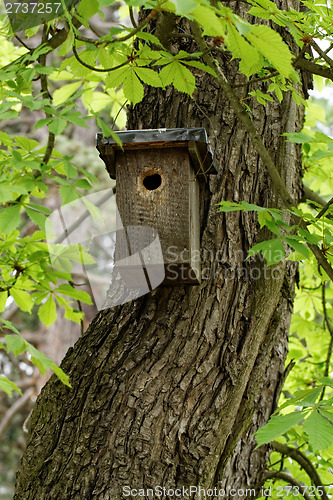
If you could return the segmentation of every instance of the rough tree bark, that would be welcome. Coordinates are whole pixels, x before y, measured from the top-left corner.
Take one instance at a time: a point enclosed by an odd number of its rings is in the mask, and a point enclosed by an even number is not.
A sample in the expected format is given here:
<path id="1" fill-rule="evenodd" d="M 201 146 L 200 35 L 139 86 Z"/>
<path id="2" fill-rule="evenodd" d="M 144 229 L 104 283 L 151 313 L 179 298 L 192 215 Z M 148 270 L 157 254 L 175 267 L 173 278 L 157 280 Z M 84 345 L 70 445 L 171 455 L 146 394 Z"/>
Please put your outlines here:
<path id="1" fill-rule="evenodd" d="M 220 166 L 219 174 L 201 194 L 201 209 L 204 280 L 200 286 L 160 288 L 137 300 L 99 313 L 86 333 L 67 354 L 61 367 L 70 375 L 73 388 L 69 389 L 52 376 L 37 401 L 31 421 L 31 429 L 17 482 L 15 499 L 101 499 L 120 500 L 124 485 L 136 488 L 200 486 L 242 489 L 260 487 L 268 448 L 256 449 L 253 434 L 267 419 L 276 406 L 283 376 L 289 322 L 292 306 L 295 267 L 289 262 L 267 269 L 258 257 L 244 262 L 247 250 L 263 237 L 253 213 L 218 214 L 216 205 L 220 200 L 247 201 L 265 206 L 280 206 L 266 171 L 229 105 L 211 76 L 199 74 L 194 100 L 169 88 L 163 90 L 147 89 L 144 101 L 131 112 L 128 128 L 189 127 L 205 126 Z M 299 148 L 281 138 L 281 133 L 300 131 L 304 110 L 295 104 L 290 94 L 285 94 L 282 102 L 268 102 L 266 108 L 249 98 L 247 86 L 237 88 L 237 95 L 251 106 L 252 117 L 294 200 L 298 200 L 301 192 Z M 237 62 L 223 58 L 224 70 L 231 82 L 241 83 L 245 80 L 237 71 Z M 260 82 L 259 88 L 266 92 L 267 82 Z M 240 492 L 232 498 L 245 498 Z"/>

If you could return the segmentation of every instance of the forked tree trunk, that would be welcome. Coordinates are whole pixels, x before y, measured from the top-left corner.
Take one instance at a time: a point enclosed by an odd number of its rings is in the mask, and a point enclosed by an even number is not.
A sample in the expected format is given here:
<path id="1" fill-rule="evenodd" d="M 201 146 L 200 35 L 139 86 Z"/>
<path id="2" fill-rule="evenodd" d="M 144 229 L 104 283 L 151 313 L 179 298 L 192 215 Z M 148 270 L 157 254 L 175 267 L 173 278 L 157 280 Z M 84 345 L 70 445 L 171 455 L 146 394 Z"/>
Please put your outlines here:
<path id="1" fill-rule="evenodd" d="M 52 376 L 38 399 L 31 421 L 31 429 L 17 482 L 15 499 L 103 499 L 118 500 L 126 497 L 124 487 L 139 488 L 196 486 L 243 489 L 254 488 L 261 484 L 267 452 L 266 448 L 255 450 L 254 431 L 264 423 L 275 408 L 281 388 L 293 294 L 295 266 L 289 262 L 267 269 L 259 258 L 243 262 L 250 246 L 264 238 L 253 213 L 218 214 L 216 205 L 220 200 L 245 201 L 264 206 L 280 206 L 268 176 L 246 134 L 212 77 L 200 74 L 194 100 L 169 88 L 165 90 L 149 89 L 142 104 L 131 113 L 128 128 L 191 127 L 205 126 L 220 167 L 219 175 L 210 179 L 209 187 L 201 193 L 202 247 L 204 278 L 201 285 L 159 288 L 135 301 L 99 313 L 86 333 L 67 354 L 62 367 L 70 375 L 73 388 L 69 389 Z M 269 102 L 266 108 L 249 98 L 247 87 L 240 87 L 236 93 L 251 107 L 252 117 L 292 196 L 297 200 L 300 193 L 300 153 L 297 147 L 281 138 L 281 133 L 300 131 L 304 111 L 297 107 L 290 94 L 285 94 L 282 102 Z M 230 80 L 239 83 L 245 79 L 237 73 L 237 62 L 224 60 L 224 70 Z M 233 498 L 244 498 L 240 490 Z M 265 81 L 259 88 L 268 90 Z"/>

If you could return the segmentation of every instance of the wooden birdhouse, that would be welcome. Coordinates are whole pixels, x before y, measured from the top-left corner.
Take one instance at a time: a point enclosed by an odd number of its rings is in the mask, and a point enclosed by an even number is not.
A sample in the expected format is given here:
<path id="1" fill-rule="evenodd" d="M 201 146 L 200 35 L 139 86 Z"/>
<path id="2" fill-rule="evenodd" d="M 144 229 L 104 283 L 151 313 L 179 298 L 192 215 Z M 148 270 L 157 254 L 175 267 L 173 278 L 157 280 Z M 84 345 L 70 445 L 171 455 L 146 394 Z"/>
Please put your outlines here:
<path id="1" fill-rule="evenodd" d="M 201 128 L 184 129 L 131 130 L 117 133 L 123 143 L 121 148 L 113 138 L 104 138 L 98 133 L 97 147 L 111 178 L 116 180 L 116 200 L 123 227 L 147 226 L 155 229 L 160 239 L 165 269 L 165 278 L 163 283 L 167 285 L 180 284 L 200 284 L 200 232 L 199 209 L 199 182 L 205 182 L 208 175 L 218 173 L 208 141 L 205 129 Z"/>

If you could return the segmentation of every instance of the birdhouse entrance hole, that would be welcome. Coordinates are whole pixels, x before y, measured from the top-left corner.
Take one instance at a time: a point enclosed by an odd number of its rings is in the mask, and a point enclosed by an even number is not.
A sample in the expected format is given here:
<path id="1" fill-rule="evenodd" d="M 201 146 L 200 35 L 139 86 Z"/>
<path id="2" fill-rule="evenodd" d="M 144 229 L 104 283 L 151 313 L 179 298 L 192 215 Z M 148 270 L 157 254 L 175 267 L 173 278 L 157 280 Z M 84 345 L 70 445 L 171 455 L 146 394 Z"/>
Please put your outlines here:
<path id="1" fill-rule="evenodd" d="M 143 184 L 146 189 L 150 191 L 156 190 L 156 189 L 160 187 L 162 180 L 161 175 L 157 173 L 150 173 L 144 177 L 143 180 Z"/>

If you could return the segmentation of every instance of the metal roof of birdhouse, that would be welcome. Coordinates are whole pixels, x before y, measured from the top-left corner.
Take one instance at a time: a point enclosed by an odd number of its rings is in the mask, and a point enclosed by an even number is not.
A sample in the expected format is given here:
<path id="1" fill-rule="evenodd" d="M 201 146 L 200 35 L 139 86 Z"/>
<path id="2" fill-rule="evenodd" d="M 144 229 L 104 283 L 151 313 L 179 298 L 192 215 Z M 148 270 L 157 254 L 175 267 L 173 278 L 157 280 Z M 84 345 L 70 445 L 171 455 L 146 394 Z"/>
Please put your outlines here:
<path id="1" fill-rule="evenodd" d="M 154 148 L 158 149 L 184 147 L 188 149 L 189 154 L 193 166 L 199 179 L 205 179 L 207 175 L 217 174 L 218 170 L 217 164 L 210 145 L 205 128 L 180 128 L 168 129 L 163 128 L 159 129 L 131 130 L 116 132 L 122 143 L 121 147 L 113 137 L 104 138 L 101 133 L 97 134 L 97 147 L 111 177 L 116 178 L 116 150 L 150 149 Z"/>

